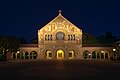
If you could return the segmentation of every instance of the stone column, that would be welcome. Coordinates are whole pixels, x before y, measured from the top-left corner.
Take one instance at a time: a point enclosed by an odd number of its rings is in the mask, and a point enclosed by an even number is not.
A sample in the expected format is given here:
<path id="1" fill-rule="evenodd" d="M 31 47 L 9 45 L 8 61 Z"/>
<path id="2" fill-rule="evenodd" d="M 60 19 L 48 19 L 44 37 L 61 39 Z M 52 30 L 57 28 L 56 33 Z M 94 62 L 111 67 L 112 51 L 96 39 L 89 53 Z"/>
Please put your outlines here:
<path id="1" fill-rule="evenodd" d="M 15 53 L 15 59 L 17 59 L 17 53 Z"/>
<path id="2" fill-rule="evenodd" d="M 105 52 L 104 54 L 104 60 L 105 58 Z"/>
<path id="3" fill-rule="evenodd" d="M 101 60 L 101 54 L 103 53 L 99 53 L 100 57 Z"/>
<path id="4" fill-rule="evenodd" d="M 108 59 L 110 59 L 110 53 L 108 53 Z"/>
<path id="5" fill-rule="evenodd" d="M 13 53 L 11 53 L 11 59 L 13 59 Z"/>
<path id="6" fill-rule="evenodd" d="M 33 52 L 32 54 L 32 60 L 33 58 Z"/>
<path id="7" fill-rule="evenodd" d="M 96 60 L 97 58 L 97 52 L 96 54 Z"/>
<path id="8" fill-rule="evenodd" d="M 30 59 L 30 53 L 28 53 L 28 59 Z"/>
<path id="9" fill-rule="evenodd" d="M 64 58 L 65 60 L 68 59 L 68 53 L 66 49 L 64 52 Z"/>
<path id="10" fill-rule="evenodd" d="M 22 53 L 20 51 L 20 59 L 22 59 Z"/>
<path id="11" fill-rule="evenodd" d="M 25 59 L 25 53 L 23 53 L 24 58 L 22 59 Z"/>

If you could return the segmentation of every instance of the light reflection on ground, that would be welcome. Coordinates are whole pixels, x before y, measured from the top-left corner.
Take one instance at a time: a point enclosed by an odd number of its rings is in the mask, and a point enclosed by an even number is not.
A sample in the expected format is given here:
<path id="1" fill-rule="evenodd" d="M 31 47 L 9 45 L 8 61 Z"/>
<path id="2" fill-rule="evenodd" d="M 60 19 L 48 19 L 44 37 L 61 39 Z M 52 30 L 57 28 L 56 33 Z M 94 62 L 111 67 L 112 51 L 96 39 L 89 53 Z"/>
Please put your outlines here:
<path id="1" fill-rule="evenodd" d="M 21 60 L 17 61 L 13 60 L 15 61 L 0 62 L 0 80 L 50 80 L 48 79 L 55 80 L 119 80 L 120 76 L 119 71 L 120 73 L 120 61 L 114 61 L 116 62 L 111 61 L 103 60 L 105 61 L 87 60 L 54 60 Z"/>
<path id="2" fill-rule="evenodd" d="M 64 62 L 65 61 L 59 61 L 53 66 L 46 66 L 42 67 L 44 66 L 35 67 L 24 69 L 23 69 L 20 71 L 19 72 L 21 75 L 28 76 L 43 77 L 43 78 L 47 76 L 49 78 L 60 78 L 58 77 L 62 78 L 61 77 L 67 78 L 70 77 L 68 78 L 73 77 L 71 78 L 83 77 L 94 76 L 98 75 L 102 73 L 102 71 L 97 69 L 83 66 L 71 66 L 73 67 L 69 66 L 66 66 Z"/>

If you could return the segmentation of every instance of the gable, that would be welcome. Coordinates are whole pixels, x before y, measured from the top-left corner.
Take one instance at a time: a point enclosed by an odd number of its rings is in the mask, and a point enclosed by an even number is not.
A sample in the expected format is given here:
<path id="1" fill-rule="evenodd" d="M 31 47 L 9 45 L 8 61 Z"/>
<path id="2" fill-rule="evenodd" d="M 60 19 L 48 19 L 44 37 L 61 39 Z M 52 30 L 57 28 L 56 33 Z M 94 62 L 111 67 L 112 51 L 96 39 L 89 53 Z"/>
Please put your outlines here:
<path id="1" fill-rule="evenodd" d="M 77 27 L 65 18 L 62 16 L 61 12 L 59 12 L 59 15 L 55 18 L 42 28 L 38 31 L 41 33 L 50 33 L 56 30 L 57 29 L 65 29 L 69 32 L 75 33 L 79 33 L 83 31 Z"/>

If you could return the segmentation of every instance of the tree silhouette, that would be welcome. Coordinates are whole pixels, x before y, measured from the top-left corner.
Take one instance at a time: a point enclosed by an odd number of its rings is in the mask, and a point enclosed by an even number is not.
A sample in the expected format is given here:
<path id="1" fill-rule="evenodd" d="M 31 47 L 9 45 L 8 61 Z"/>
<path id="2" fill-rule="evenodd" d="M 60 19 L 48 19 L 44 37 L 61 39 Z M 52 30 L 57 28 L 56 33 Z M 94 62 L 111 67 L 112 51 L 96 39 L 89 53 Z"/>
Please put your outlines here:
<path id="1" fill-rule="evenodd" d="M 1 52 L 3 55 L 6 61 L 7 57 L 7 53 L 10 52 L 14 52 L 18 51 L 20 42 L 19 39 L 13 36 L 0 36 L 0 46 Z"/>

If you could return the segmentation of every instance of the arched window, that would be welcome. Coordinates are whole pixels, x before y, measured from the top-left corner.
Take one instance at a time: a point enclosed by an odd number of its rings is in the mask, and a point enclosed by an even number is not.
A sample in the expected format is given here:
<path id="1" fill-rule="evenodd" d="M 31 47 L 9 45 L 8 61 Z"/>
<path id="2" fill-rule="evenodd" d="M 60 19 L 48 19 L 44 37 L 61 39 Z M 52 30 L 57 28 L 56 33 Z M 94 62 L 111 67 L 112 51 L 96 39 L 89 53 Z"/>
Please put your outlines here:
<path id="1" fill-rule="evenodd" d="M 52 41 L 52 34 L 50 38 Z"/>
<path id="2" fill-rule="evenodd" d="M 73 35 L 74 38 L 73 39 L 75 40 L 75 35 Z"/>
<path id="3" fill-rule="evenodd" d="M 45 35 L 45 40 L 47 40 L 47 35 Z"/>
<path id="4" fill-rule="evenodd" d="M 71 34 L 71 40 L 73 40 L 73 36 Z"/>
<path id="5" fill-rule="evenodd" d="M 60 32 L 56 33 L 56 40 L 64 40 L 65 34 L 63 32 Z"/>
<path id="6" fill-rule="evenodd" d="M 50 36 L 48 34 L 48 40 L 50 40 Z"/>
<path id="7" fill-rule="evenodd" d="M 68 40 L 70 40 L 70 35 L 68 35 Z"/>

